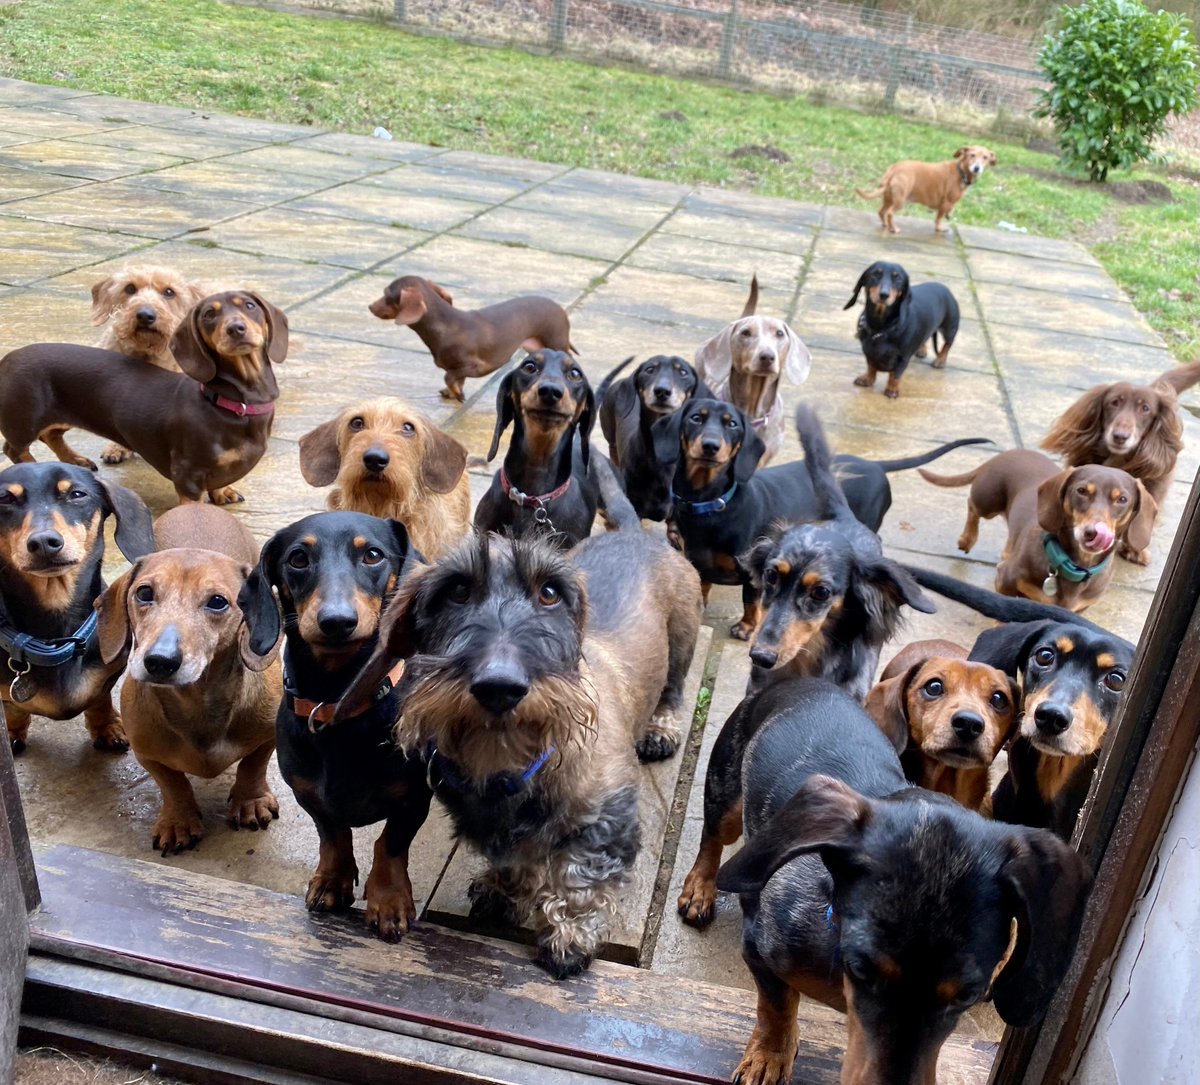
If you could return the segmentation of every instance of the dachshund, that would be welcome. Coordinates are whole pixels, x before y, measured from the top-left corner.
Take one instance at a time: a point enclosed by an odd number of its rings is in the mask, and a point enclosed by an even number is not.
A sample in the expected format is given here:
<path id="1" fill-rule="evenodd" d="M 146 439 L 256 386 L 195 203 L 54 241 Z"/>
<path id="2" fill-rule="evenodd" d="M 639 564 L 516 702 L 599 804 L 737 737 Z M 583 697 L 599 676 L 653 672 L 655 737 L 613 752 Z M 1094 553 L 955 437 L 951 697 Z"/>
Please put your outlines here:
<path id="1" fill-rule="evenodd" d="M 939 233 L 943 231 L 943 220 L 949 218 L 956 204 L 982 175 L 986 167 L 996 165 L 998 157 L 986 147 L 967 145 L 956 150 L 952 160 L 936 163 L 908 160 L 898 162 L 889 167 L 878 187 L 874 191 L 854 190 L 859 197 L 869 200 L 883 195 L 883 203 L 878 214 L 883 228 L 893 234 L 900 232 L 894 218 L 910 200 L 936 211 L 934 229 Z"/>

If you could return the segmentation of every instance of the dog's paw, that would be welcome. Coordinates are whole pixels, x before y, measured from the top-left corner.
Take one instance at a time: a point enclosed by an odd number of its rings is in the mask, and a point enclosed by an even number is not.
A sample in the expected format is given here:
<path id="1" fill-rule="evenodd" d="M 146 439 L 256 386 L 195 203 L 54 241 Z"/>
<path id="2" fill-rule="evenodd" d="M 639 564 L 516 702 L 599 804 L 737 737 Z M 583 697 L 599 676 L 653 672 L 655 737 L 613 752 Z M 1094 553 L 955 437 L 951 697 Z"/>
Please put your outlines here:
<path id="1" fill-rule="evenodd" d="M 873 387 L 874 381 L 864 375 L 854 378 L 853 383 L 856 386 L 866 388 Z"/>
<path id="2" fill-rule="evenodd" d="M 163 808 L 156 821 L 153 832 L 152 845 L 164 857 L 170 854 L 176 854 L 195 847 L 205 834 L 199 809 L 170 810 Z"/>
<path id="3" fill-rule="evenodd" d="M 730 628 L 730 635 L 734 638 L 743 641 L 749 641 L 753 635 L 756 625 L 740 621 Z"/>
<path id="4" fill-rule="evenodd" d="M 369 879 L 365 891 L 367 925 L 384 941 L 393 943 L 397 942 L 415 926 L 416 918 L 415 904 L 410 890 L 404 887 L 376 888 Z"/>
<path id="5" fill-rule="evenodd" d="M 26 748 L 26 742 L 24 738 L 14 737 L 10 733 L 10 743 L 11 753 L 16 756 L 24 752 Z"/>
<path id="6" fill-rule="evenodd" d="M 123 753 L 129 750 L 130 746 L 129 741 L 122 725 L 119 720 L 91 732 L 93 748 L 99 751 L 104 751 L 116 753 Z"/>
<path id="7" fill-rule="evenodd" d="M 673 756 L 678 748 L 681 738 L 681 732 L 676 722 L 674 713 L 670 711 L 659 711 L 653 716 L 643 736 L 634 747 L 640 760 L 644 762 L 652 762 L 664 760 Z"/>
<path id="8" fill-rule="evenodd" d="M 573 948 L 560 955 L 553 952 L 546 946 L 540 946 L 534 961 L 556 980 L 562 980 L 580 974 L 587 969 L 591 962 L 591 956 Z"/>
<path id="9" fill-rule="evenodd" d="M 716 885 L 712 878 L 691 870 L 687 875 L 677 902 L 678 913 L 683 921 L 689 925 L 701 929 L 710 924 L 715 915 L 716 897 Z"/>
<path id="10" fill-rule="evenodd" d="M 969 553 L 977 540 L 964 534 L 957 540 L 957 548 L 964 553 Z"/>
<path id="11" fill-rule="evenodd" d="M 928 341 L 924 341 L 916 350 L 914 356 L 918 358 L 926 358 L 929 354 L 929 345 Z"/>
<path id="12" fill-rule="evenodd" d="M 1138 550 L 1131 547 L 1126 543 L 1122 543 L 1118 552 L 1122 558 L 1132 563 L 1144 566 L 1149 564 L 1151 559 L 1150 551 L 1147 549 Z"/>
<path id="13" fill-rule="evenodd" d="M 245 500 L 243 495 L 232 486 L 226 486 L 209 492 L 210 500 L 212 504 L 220 506 L 242 502 Z"/>
<path id="14" fill-rule="evenodd" d="M 270 826 L 271 821 L 279 818 L 279 802 L 272 792 L 268 791 L 263 794 L 240 799 L 230 796 L 227 813 L 227 821 L 235 831 L 241 828 L 247 828 L 251 830 L 266 829 Z"/>
<path id="15" fill-rule="evenodd" d="M 799 1041 L 793 1040 L 782 1050 L 772 1049 L 760 1042 L 756 1033 L 751 1038 L 744 1055 L 734 1072 L 732 1079 L 733 1085 L 782 1085 L 790 1081 Z"/>
<path id="16" fill-rule="evenodd" d="M 900 392 L 898 388 L 887 387 L 884 393 L 887 398 L 894 400 L 900 398 Z"/>
<path id="17" fill-rule="evenodd" d="M 109 444 L 102 450 L 101 457 L 102 462 L 109 465 L 121 463 L 133 458 L 133 452 L 121 445 L 114 442 Z"/>
<path id="18" fill-rule="evenodd" d="M 357 880 L 357 871 L 338 872 L 323 872 L 318 870 L 310 880 L 305 897 L 305 903 L 308 910 L 316 912 L 337 912 L 349 909 L 354 902 L 354 886 Z"/>
<path id="19" fill-rule="evenodd" d="M 470 902 L 469 918 L 474 922 L 491 925 L 516 927 L 521 923 L 515 903 L 486 879 L 475 879 L 469 884 L 468 895 Z"/>

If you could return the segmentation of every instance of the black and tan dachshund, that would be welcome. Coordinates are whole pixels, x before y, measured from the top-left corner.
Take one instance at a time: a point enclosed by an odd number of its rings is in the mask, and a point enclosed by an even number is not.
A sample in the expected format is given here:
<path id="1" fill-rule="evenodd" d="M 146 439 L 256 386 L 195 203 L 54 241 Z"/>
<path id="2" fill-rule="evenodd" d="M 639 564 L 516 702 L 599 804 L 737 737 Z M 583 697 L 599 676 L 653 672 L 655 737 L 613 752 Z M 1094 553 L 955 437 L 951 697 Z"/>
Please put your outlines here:
<path id="1" fill-rule="evenodd" d="M 282 630 L 285 636 L 284 694 L 275 723 L 278 759 L 282 776 L 317 827 L 320 844 L 319 861 L 304 898 L 310 911 L 342 911 L 351 907 L 358 878 L 351 828 L 387 820 L 374 848 L 374 859 L 364 890 L 367 923 L 386 941 L 397 941 L 417 918 L 408 871 L 408 848 L 427 815 L 431 797 L 423 763 L 393 748 L 391 734 L 399 709 L 395 685 L 404 666 L 399 664 L 345 711 L 337 727 L 329 727 L 335 707 L 378 643 L 380 614 L 411 563 L 421 561 L 401 523 L 352 512 L 326 512 L 304 518 L 273 535 L 237 600 L 249 630 L 249 648 L 261 658 L 272 650 Z"/>
<path id="2" fill-rule="evenodd" d="M 699 572 L 706 596 L 711 584 L 741 584 L 744 610 L 742 619 L 730 629 L 733 636 L 745 640 L 751 638 L 760 617 L 760 594 L 745 556 L 776 520 L 809 521 L 823 516 L 804 462 L 798 461 L 755 471 L 765 446 L 745 415 L 733 405 L 719 400 L 693 398 L 676 414 L 657 421 L 652 428 L 656 456 L 665 467 L 674 466 L 672 482 L 675 519 L 686 553 Z M 887 473 L 918 467 L 964 445 L 990 443 L 985 437 L 954 441 L 917 456 L 893 461 L 871 461 L 847 454 L 833 457 L 834 470 L 853 515 L 872 532 L 877 531 L 892 501 Z"/>
<path id="3" fill-rule="evenodd" d="M 1096 768 L 1104 738 L 1120 704 L 1134 654 L 1133 644 L 1062 608 L 1023 599 L 1009 598 L 927 570 L 909 567 L 915 578 L 925 587 L 1005 623 L 980 634 L 968 658 L 999 668 L 1022 682 L 1023 708 L 1018 731 L 1009 748 L 1008 770 L 993 794 L 993 811 L 996 819 L 1048 829 L 1069 840 Z"/>
<path id="4" fill-rule="evenodd" d="M 23 751 L 32 714 L 66 721 L 82 712 L 95 748 L 123 752 L 130 747 L 110 693 L 126 663 L 126 651 L 106 663 L 99 648 L 97 616 L 92 606 L 103 590 L 101 567 L 104 550 L 104 520 L 112 514 L 116 521 L 116 543 L 132 562 L 155 549 L 150 512 L 138 496 L 123 487 L 100 480 L 91 470 L 52 461 L 40 464 L 17 464 L 0 472 L 0 675 L 0 691 L 12 752 Z"/>
<path id="5" fill-rule="evenodd" d="M 861 703 L 871 686 L 882 646 L 896 632 L 904 604 L 928 614 L 936 610 L 906 570 L 883 556 L 879 536 L 856 518 L 836 478 L 824 430 L 815 412 L 804 404 L 797 409 L 796 420 L 814 495 L 813 523 L 776 523 L 745 557 L 754 586 L 761 592 L 762 617 L 751 643 L 752 686 L 787 677 L 821 677 L 833 681 Z"/>
<path id="6" fill-rule="evenodd" d="M 800 1039 L 796 1017 L 802 993 L 846 1012 L 848 1032 L 842 1082 L 933 1083 L 940 1049 L 964 1012 L 989 998 L 1008 1025 L 1028 1026 L 1043 1014 L 1071 961 L 1090 879 L 1081 858 L 1051 833 L 992 822 L 948 798 L 908 783 L 894 749 L 859 704 L 827 681 L 802 679 L 776 684 L 741 705 L 726 726 L 739 728 L 747 744 L 735 785 L 743 803 L 746 844 L 718 873 L 719 888 L 739 893 L 743 914 L 743 956 L 757 985 L 757 1023 L 732 1079 L 742 1085 L 772 1085 L 789 1080 Z"/>
<path id="7" fill-rule="evenodd" d="M 475 509 L 474 524 L 486 531 L 503 531 L 519 536 L 531 530 L 556 535 L 563 546 L 571 546 L 590 533 L 599 500 L 599 486 L 589 470 L 590 436 L 595 420 L 595 398 L 585 374 L 571 355 L 556 350 L 539 350 L 526 356 L 500 383 L 496 401 L 497 418 L 487 461 L 495 459 L 503 432 L 512 424 L 514 432 L 502 465 Z"/>
<path id="8" fill-rule="evenodd" d="M 900 265 L 878 260 L 862 273 L 844 310 L 856 305 L 861 291 L 866 290 L 866 301 L 855 330 L 866 359 L 866 372 L 853 380 L 856 386 L 873 388 L 879 371 L 889 374 L 885 395 L 894 399 L 900 396 L 900 380 L 913 356 L 924 357 L 927 352 L 926 342 L 932 339 L 936 353 L 933 368 L 943 368 L 958 331 L 960 315 L 958 303 L 948 288 L 938 283 L 927 283 L 910 286 L 908 273 Z M 940 330 L 943 344 L 938 348 L 936 336 Z"/>
<path id="9" fill-rule="evenodd" d="M 689 398 L 712 396 L 691 364 L 679 356 L 655 355 L 642 362 L 631 375 L 618 380 L 618 376 L 635 359 L 631 356 L 608 374 L 597 391 L 600 426 L 610 448 L 610 457 L 628 497 L 641 518 L 656 521 L 666 520 L 670 512 L 672 467 L 664 467 L 655 456 L 651 428 L 656 421 L 679 411 Z"/>

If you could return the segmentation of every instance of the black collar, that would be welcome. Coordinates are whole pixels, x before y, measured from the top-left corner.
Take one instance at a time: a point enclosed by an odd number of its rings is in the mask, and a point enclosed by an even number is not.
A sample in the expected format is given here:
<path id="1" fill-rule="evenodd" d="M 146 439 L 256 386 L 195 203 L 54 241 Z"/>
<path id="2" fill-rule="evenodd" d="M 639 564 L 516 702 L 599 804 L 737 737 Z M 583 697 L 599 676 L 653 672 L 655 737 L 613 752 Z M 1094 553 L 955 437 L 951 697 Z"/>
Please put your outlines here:
<path id="1" fill-rule="evenodd" d="M 443 787 L 462 797 L 475 796 L 486 802 L 496 802 L 513 797 L 526 790 L 557 749 L 552 744 L 534 759 L 522 773 L 498 773 L 479 781 L 472 779 L 437 749 L 436 744 L 430 741 L 426 749 L 426 758 L 428 766 L 428 778 L 431 788 L 436 791 Z"/>
<path id="2" fill-rule="evenodd" d="M 60 666 L 84 654 L 97 640 L 98 615 L 94 608 L 74 633 L 64 637 L 42 639 L 19 631 L 6 621 L 0 621 L 0 647 L 10 656 L 10 669 L 19 674 L 23 663 L 26 671 L 33 665 L 51 667 Z"/>

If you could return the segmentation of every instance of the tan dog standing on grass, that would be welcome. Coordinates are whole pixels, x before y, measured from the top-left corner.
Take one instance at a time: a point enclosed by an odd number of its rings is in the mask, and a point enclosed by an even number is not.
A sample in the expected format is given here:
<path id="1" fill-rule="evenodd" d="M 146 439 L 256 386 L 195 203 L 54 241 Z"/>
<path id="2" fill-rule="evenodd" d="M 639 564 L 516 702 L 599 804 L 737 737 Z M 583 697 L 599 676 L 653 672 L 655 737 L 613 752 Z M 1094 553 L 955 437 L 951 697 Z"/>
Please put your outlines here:
<path id="1" fill-rule="evenodd" d="M 856 188 L 855 193 L 866 200 L 883 195 L 883 203 L 878 213 L 883 228 L 892 233 L 900 233 L 895 223 L 895 215 L 901 212 L 910 200 L 936 211 L 934 230 L 940 232 L 944 229 L 942 224 L 971 185 L 977 181 L 987 166 L 996 166 L 997 156 L 986 147 L 975 145 L 959 147 L 951 161 L 933 163 L 911 160 L 900 161 L 889 167 L 877 188 L 869 192 Z"/>
<path id="2" fill-rule="evenodd" d="M 258 559 L 258 547 L 248 530 L 230 514 L 213 506 L 186 504 L 166 512 L 154 525 L 159 550 L 139 560 L 98 599 L 100 649 L 106 661 L 129 651 L 128 674 L 120 695 L 124 723 L 134 755 L 157 783 L 164 801 L 154 827 L 153 846 L 164 855 L 193 847 L 204 835 L 201 813 L 187 775 L 212 779 L 236 763 L 238 768 L 228 801 L 227 819 L 233 828 L 266 829 L 280 810 L 265 775 L 275 744 L 275 715 L 283 691 L 276 649 L 261 657 L 249 647 L 247 628 L 237 602 L 238 594 Z"/>
<path id="3" fill-rule="evenodd" d="M 471 494 L 466 468 L 467 449 L 402 400 L 384 398 L 355 404 L 303 436 L 299 442 L 300 466 L 305 480 L 315 487 L 337 483 L 327 499 L 329 509 L 351 511 L 402 521 L 408 530 L 410 540 L 425 560 L 436 560 L 467 534 L 471 524 Z"/>

